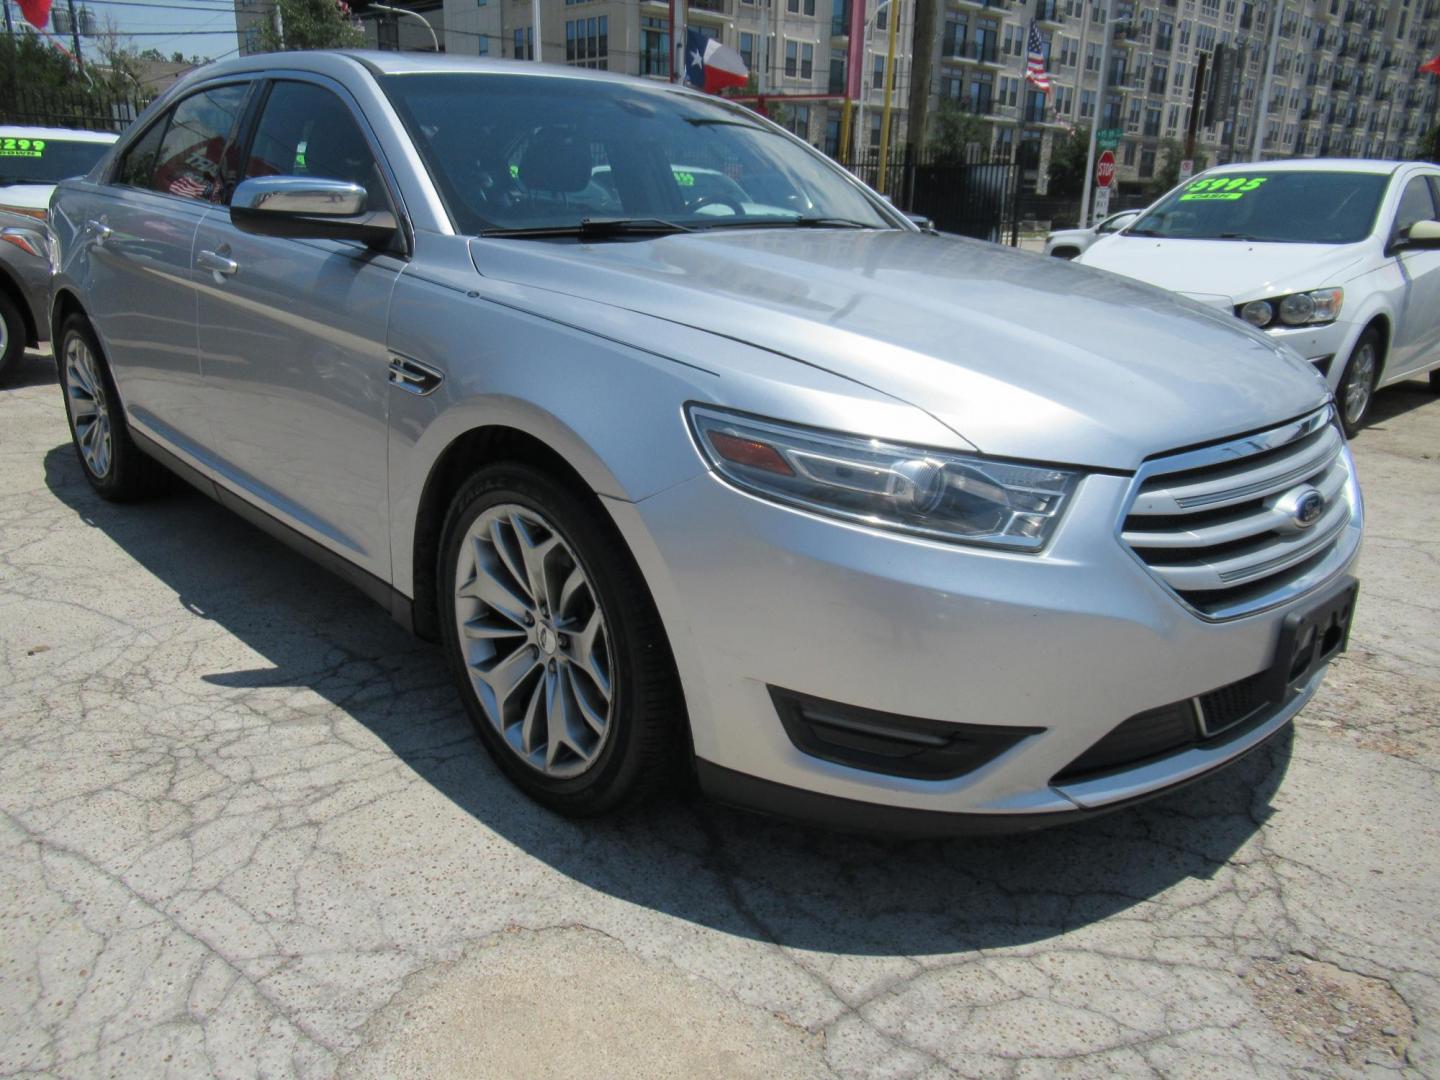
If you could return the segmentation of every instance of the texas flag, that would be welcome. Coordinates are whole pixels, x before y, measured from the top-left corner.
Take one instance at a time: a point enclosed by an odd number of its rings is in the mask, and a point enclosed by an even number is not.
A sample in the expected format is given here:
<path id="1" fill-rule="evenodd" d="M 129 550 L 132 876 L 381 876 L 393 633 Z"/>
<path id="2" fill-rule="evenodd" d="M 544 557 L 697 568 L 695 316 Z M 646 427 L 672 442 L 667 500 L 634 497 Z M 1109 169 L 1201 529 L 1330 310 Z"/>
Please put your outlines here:
<path id="1" fill-rule="evenodd" d="M 1437 55 L 1419 66 L 1419 71 L 1429 73 L 1440 77 L 1440 55 Z"/>
<path id="2" fill-rule="evenodd" d="M 713 94 L 724 88 L 746 85 L 749 75 L 748 68 L 738 51 L 704 35 L 696 27 L 686 27 L 685 82 Z"/>
<path id="3" fill-rule="evenodd" d="M 44 29 L 49 21 L 51 5 L 51 0 L 19 0 L 19 5 L 23 16 L 31 25 L 38 29 Z"/>

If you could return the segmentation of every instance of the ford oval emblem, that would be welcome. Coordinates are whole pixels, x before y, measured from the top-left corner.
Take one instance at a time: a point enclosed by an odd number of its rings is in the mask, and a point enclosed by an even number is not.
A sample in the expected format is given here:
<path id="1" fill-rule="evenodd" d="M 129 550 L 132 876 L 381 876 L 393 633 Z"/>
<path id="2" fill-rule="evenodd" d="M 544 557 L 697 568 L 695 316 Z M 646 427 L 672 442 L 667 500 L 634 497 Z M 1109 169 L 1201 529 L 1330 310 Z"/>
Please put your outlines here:
<path id="1" fill-rule="evenodd" d="M 1326 506 L 1326 501 L 1324 496 L 1319 490 L 1311 489 L 1296 500 L 1293 516 L 1294 523 L 1297 528 L 1305 529 L 1315 524 L 1323 514 Z"/>

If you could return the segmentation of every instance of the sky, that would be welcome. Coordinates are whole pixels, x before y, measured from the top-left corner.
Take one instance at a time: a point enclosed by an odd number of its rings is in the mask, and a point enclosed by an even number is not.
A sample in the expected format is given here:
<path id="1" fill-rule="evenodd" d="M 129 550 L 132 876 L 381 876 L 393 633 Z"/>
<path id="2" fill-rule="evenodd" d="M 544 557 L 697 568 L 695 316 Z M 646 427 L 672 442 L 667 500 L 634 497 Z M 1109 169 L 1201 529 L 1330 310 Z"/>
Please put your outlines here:
<path id="1" fill-rule="evenodd" d="M 154 47 L 168 58 L 175 51 L 208 59 L 235 52 L 238 44 L 235 32 L 233 0 L 74 0 L 77 12 L 83 5 L 93 11 L 98 25 L 102 28 L 109 24 L 124 37 L 127 43 L 138 50 Z M 12 19 L 18 23 L 21 18 L 16 0 L 8 0 Z M 53 0 L 52 10 L 66 5 L 68 0 Z M 87 51 L 87 41 L 82 38 L 82 50 Z"/>

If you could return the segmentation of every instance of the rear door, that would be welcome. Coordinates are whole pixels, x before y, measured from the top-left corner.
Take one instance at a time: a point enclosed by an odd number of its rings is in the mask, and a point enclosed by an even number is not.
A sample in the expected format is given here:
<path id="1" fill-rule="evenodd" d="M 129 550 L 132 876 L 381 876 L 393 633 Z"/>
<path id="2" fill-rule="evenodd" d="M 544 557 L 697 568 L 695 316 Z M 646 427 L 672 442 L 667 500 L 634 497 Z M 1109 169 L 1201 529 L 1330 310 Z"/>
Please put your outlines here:
<path id="1" fill-rule="evenodd" d="M 251 84 L 243 81 L 213 86 L 189 95 L 155 120 L 125 151 L 108 181 L 75 200 L 75 242 L 83 246 L 81 272 L 88 311 L 109 360 L 128 414 L 142 428 L 172 446 L 201 458 L 209 434 L 201 406 L 199 356 L 195 324 L 199 275 L 193 268 L 192 250 L 196 229 L 223 185 L 227 150 Z"/>
<path id="2" fill-rule="evenodd" d="M 242 232 L 230 222 L 228 211 L 218 208 L 199 226 L 195 260 L 209 267 L 199 290 L 198 321 L 206 400 L 223 482 L 248 502 L 383 580 L 390 581 L 387 475 L 388 315 L 393 287 L 405 263 L 400 253 L 375 250 L 358 242 L 267 237 Z M 356 182 L 367 188 L 372 209 L 399 209 L 373 135 L 348 94 L 330 80 L 296 75 L 271 82 L 260 110 L 241 177 L 296 175 Z"/>
<path id="3" fill-rule="evenodd" d="M 1386 380 L 1422 369 L 1440 360 L 1436 354 L 1440 347 L 1440 250 L 1402 249 L 1396 256 L 1403 281 L 1397 323 L 1393 331 L 1390 355 L 1384 375 Z M 1426 174 L 1415 174 L 1407 180 L 1401 194 L 1391 236 L 1400 239 L 1415 222 L 1439 218 L 1433 183 Z"/>

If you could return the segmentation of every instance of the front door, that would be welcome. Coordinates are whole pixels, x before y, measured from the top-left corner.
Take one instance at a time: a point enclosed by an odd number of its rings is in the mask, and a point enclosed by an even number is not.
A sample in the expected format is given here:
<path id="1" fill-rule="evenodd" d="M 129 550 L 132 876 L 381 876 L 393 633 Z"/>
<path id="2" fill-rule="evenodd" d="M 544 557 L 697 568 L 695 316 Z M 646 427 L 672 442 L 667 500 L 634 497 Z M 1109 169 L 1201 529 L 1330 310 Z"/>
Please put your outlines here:
<path id="1" fill-rule="evenodd" d="M 1440 360 L 1440 250 L 1417 249 L 1401 249 L 1396 256 L 1403 284 L 1402 298 L 1385 375 L 1387 379 L 1424 368 Z M 1401 237 L 1415 222 L 1439 218 L 1431 182 L 1424 176 L 1417 176 L 1409 180 L 1402 194 L 1394 227 L 1394 235 Z"/>
<path id="2" fill-rule="evenodd" d="M 392 290 L 404 263 L 399 257 L 354 242 L 263 237 L 244 233 L 231 224 L 227 210 L 218 207 L 199 225 L 194 256 L 205 274 L 199 287 L 199 339 L 206 398 L 222 482 L 261 509 L 386 582 L 390 580 L 387 481 L 387 321 Z M 342 89 L 317 82 L 284 80 L 273 83 L 263 104 L 242 176 L 297 175 L 357 182 L 367 187 L 372 208 L 393 208 L 373 145 Z"/>
<path id="3" fill-rule="evenodd" d="M 209 434 L 200 401 L 200 373 L 195 323 L 198 275 L 192 266 L 196 228 L 213 204 L 209 201 L 221 182 L 224 151 L 250 86 L 246 82 L 213 87 L 188 96 L 154 122 L 127 150 L 108 183 L 76 199 L 76 242 L 81 245 L 89 313 L 106 352 L 128 414 L 144 430 L 193 455 L 200 454 Z"/>

